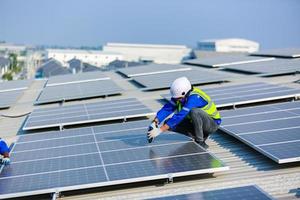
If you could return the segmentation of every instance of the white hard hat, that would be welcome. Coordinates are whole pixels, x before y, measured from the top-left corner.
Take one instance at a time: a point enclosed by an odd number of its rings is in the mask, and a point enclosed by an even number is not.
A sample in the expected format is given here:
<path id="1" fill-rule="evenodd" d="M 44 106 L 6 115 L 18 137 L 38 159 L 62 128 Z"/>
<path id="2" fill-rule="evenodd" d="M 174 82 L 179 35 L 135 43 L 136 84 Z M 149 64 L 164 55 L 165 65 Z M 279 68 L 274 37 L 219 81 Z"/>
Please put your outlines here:
<path id="1" fill-rule="evenodd" d="M 190 91 L 192 87 L 190 81 L 185 77 L 180 77 L 173 81 L 173 83 L 171 85 L 170 91 L 172 98 L 178 98 L 183 97 Z"/>

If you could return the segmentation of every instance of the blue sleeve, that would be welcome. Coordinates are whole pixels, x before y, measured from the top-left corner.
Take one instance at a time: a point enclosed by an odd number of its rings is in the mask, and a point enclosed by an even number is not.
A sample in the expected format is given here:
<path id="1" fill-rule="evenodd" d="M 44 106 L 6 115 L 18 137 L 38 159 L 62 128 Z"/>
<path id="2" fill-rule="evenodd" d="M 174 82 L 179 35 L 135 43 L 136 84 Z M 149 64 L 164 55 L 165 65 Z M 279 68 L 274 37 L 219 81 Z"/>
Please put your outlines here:
<path id="1" fill-rule="evenodd" d="M 186 117 L 192 108 L 201 108 L 207 105 L 207 102 L 201 97 L 198 95 L 194 94 L 190 96 L 189 96 L 186 103 L 183 107 L 181 111 L 173 115 L 171 119 L 168 120 L 166 124 L 170 127 L 171 130 L 174 130 L 179 123 Z"/>
<path id="2" fill-rule="evenodd" d="M 9 152 L 9 149 L 6 143 L 2 140 L 0 140 L 0 154 L 5 154 L 3 153 Z"/>
<path id="3" fill-rule="evenodd" d="M 166 117 L 167 117 L 175 111 L 176 107 L 174 102 L 172 101 L 167 103 L 158 111 L 156 116 L 159 121 L 160 124 Z"/>

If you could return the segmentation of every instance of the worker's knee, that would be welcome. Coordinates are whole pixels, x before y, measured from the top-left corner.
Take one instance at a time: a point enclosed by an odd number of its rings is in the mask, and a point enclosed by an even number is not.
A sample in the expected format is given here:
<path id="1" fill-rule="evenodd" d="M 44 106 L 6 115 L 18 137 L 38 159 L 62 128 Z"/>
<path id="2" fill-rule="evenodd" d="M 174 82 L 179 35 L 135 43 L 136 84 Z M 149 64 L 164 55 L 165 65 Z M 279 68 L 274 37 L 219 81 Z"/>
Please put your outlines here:
<path id="1" fill-rule="evenodd" d="M 197 108 L 192 108 L 190 112 L 190 114 L 193 118 L 193 116 L 197 116 L 202 115 L 202 111 L 203 112 L 201 109 Z"/>

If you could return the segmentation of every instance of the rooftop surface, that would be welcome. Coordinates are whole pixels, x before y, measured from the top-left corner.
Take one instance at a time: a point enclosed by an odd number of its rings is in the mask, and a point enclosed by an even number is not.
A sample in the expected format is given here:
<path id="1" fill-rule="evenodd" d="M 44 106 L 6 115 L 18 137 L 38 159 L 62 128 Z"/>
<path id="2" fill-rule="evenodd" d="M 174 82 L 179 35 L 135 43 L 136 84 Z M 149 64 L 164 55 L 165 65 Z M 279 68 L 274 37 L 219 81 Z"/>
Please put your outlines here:
<path id="1" fill-rule="evenodd" d="M 64 195 L 61 199 L 143 199 L 159 197 L 163 196 L 197 192 L 223 188 L 255 184 L 277 199 L 298 199 L 300 194 L 300 163 L 279 165 L 236 139 L 220 131 L 210 136 L 207 143 L 209 146 L 208 150 L 215 155 L 229 166 L 231 170 L 216 173 L 212 176 L 207 176 L 186 177 L 172 183 L 163 185 L 155 183 L 143 184 L 136 184 L 110 189 L 99 189 L 91 191 L 82 191 L 82 193 L 74 193 L 70 192 Z M 120 95 L 104 98 L 96 98 L 78 101 L 65 102 L 64 105 L 72 105 L 80 103 L 98 102 L 105 100 L 116 100 L 134 97 L 156 112 L 164 103 L 160 95 L 168 92 L 168 89 L 151 91 L 144 91 L 141 87 L 137 85 L 129 78 L 125 78 L 121 75 L 113 71 L 108 72 L 102 72 L 111 79 L 125 91 Z M 216 69 L 200 68 L 208 72 L 217 71 L 222 74 L 230 76 L 230 82 L 206 85 L 200 86 L 209 91 L 209 88 L 221 86 L 227 86 L 245 83 L 260 82 L 275 83 L 294 88 L 299 88 L 299 84 L 294 82 L 300 79 L 300 74 L 264 78 L 259 76 L 242 74 L 223 71 Z M 12 107 L 6 110 L 0 110 L 0 113 L 11 116 L 22 115 L 30 112 L 37 108 L 58 107 L 59 103 L 35 106 L 33 105 L 38 96 L 45 84 L 47 80 L 35 80 Z M 20 134 L 25 134 L 22 129 L 26 116 L 15 118 L 9 118 L 0 116 L 0 136 L 10 143 L 14 143 Z M 196 70 L 198 67 L 192 66 L 188 66 Z"/>

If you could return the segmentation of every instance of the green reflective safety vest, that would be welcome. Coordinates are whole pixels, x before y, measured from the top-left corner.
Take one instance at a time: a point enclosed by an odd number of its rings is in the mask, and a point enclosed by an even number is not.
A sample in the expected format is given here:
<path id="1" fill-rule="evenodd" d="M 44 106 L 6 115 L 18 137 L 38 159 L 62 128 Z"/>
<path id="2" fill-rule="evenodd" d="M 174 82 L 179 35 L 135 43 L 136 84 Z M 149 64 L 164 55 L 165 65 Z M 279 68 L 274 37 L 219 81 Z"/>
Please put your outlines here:
<path id="1" fill-rule="evenodd" d="M 207 105 L 201 108 L 200 109 L 207 113 L 210 117 L 217 120 L 217 119 L 221 119 L 221 116 L 217 109 L 215 104 L 214 103 L 211 99 L 205 92 L 198 88 L 193 88 L 193 89 L 189 95 L 193 95 L 196 94 L 203 98 L 207 103 Z M 178 112 L 180 112 L 183 106 L 182 105 L 180 101 L 176 101 L 177 111 Z M 192 118 L 188 115 L 187 117 L 190 119 Z"/>

